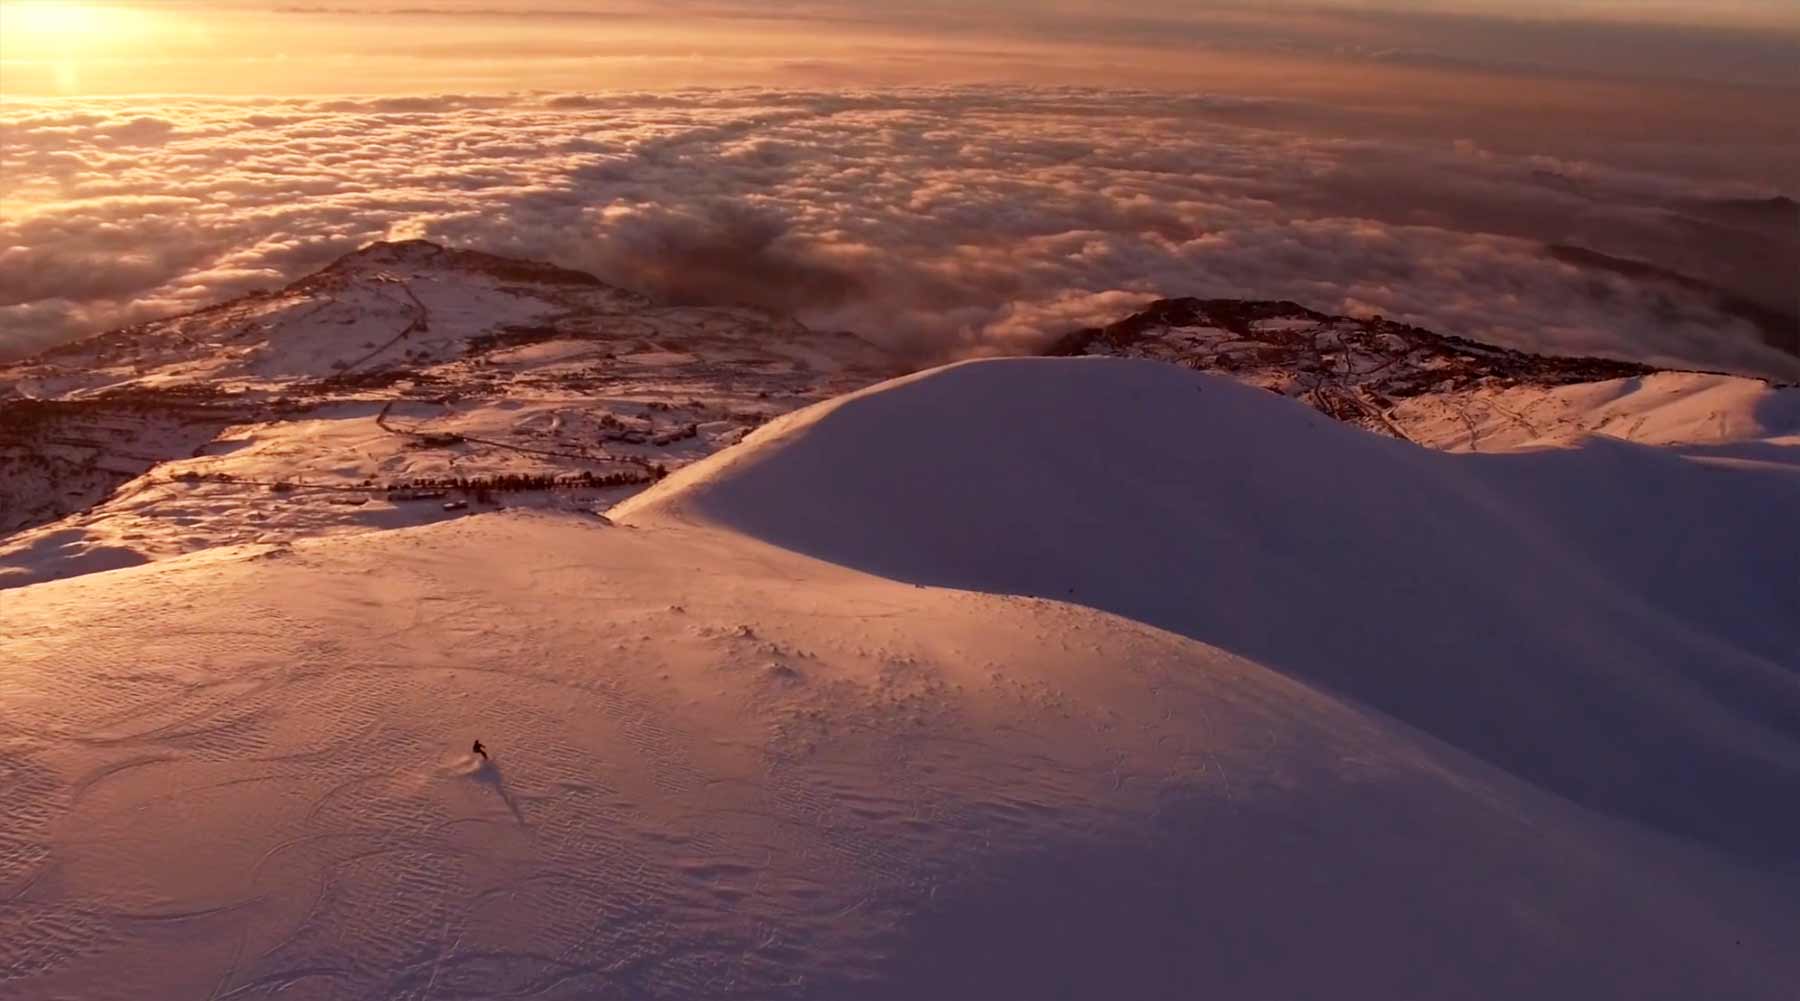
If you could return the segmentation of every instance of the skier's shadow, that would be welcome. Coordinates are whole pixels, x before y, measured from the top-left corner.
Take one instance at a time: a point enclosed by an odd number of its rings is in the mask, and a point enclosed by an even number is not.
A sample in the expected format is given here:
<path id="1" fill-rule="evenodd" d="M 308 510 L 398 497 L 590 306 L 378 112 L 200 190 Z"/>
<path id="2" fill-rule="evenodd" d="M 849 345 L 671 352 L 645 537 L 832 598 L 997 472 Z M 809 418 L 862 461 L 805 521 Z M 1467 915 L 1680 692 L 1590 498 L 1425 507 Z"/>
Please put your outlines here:
<path id="1" fill-rule="evenodd" d="M 528 826 L 516 800 L 506 783 L 499 764 L 491 759 L 486 759 L 479 764 L 473 776 L 479 782 L 490 785 L 508 808 L 517 822 L 522 826 Z"/>

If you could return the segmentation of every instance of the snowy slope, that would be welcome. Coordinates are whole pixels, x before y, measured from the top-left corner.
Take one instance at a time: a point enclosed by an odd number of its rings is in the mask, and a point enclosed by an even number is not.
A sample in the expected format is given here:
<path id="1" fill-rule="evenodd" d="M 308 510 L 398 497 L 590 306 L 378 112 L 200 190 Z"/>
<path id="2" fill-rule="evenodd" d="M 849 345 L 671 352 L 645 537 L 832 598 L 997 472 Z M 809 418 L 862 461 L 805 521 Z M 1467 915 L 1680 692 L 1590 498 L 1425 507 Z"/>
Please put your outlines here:
<path id="1" fill-rule="evenodd" d="M 1800 841 L 1800 807 L 1771 808 L 1770 797 L 1800 798 L 1800 470 L 1790 466 L 1724 468 L 1602 437 L 1571 448 L 1488 456 L 1443 454 L 1361 432 L 1251 388 L 1147 361 L 1024 359 L 939 369 L 789 415 L 732 450 L 618 506 L 616 519 L 711 523 L 819 558 L 902 581 L 1076 601 L 1206 641 L 1357 699 L 1585 804 L 1736 850 L 1791 860 Z"/>
<path id="2" fill-rule="evenodd" d="M 1776 387 L 1759 380 L 1705 373 L 1660 372 L 1628 378 L 1585 382 L 1549 388 L 1537 386 L 1488 386 L 1457 394 L 1424 395 L 1399 403 L 1392 415 L 1418 443 L 1446 450 L 1500 452 L 1580 440 L 1591 433 L 1671 449 L 1696 457 L 1737 458 L 1800 466 L 1792 451 L 1800 442 L 1800 387 Z"/>
<path id="3" fill-rule="evenodd" d="M 1148 362 L 1018 359 L 937 369 L 791 415 L 615 509 L 616 525 L 576 514 L 504 512 L 394 531 L 204 552 L 0 593 L 0 758 L 10 797 L 0 856 L 0 997 L 1356 997 L 1783 998 L 1800 978 L 1800 874 L 1793 871 L 1800 747 L 1793 607 L 1796 484 L 1783 468 L 1706 462 L 1605 439 L 1497 456 L 1440 454 L 1349 428 L 1266 392 Z M 477 736 L 496 753 L 486 766 L 466 753 Z"/>

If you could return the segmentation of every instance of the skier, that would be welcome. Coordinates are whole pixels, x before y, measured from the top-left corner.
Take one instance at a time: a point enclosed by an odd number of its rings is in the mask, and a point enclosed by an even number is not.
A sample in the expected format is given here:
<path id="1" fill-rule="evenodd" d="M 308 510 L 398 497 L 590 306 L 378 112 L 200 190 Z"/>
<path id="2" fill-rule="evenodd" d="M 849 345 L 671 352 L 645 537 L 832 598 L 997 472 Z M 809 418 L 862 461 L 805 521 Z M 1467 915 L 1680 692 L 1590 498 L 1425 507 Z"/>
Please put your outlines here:
<path id="1" fill-rule="evenodd" d="M 476 739 L 473 744 L 472 749 L 472 753 L 480 755 L 485 761 L 489 759 L 487 752 L 480 740 Z"/>

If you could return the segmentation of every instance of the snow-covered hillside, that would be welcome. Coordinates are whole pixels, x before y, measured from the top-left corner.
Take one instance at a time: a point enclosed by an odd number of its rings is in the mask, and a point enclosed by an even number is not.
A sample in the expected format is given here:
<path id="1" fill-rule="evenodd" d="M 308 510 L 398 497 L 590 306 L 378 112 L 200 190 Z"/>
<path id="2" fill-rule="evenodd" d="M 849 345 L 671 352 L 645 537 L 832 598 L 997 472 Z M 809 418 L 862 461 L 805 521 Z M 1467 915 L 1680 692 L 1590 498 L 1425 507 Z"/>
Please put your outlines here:
<path id="1" fill-rule="evenodd" d="M 1304 402 L 1323 413 L 1371 431 L 1451 450 L 1497 451 L 1569 434 L 1599 433 L 1656 444 L 1695 443 L 1718 444 L 1800 434 L 1800 392 L 1758 379 L 1696 372 L 1668 371 L 1617 359 L 1533 355 L 1382 319 L 1330 316 L 1289 301 L 1163 299 L 1114 324 L 1067 333 L 1046 348 L 1049 355 L 1147 358 L 1221 374 Z"/>
<path id="2" fill-rule="evenodd" d="M 1215 644 L 1352 697 L 1584 803 L 1743 849 L 1789 858 L 1800 843 L 1800 809 L 1768 810 L 1768 784 L 1742 785 L 1746 764 L 1773 757 L 1767 775 L 1800 800 L 1800 584 L 1800 467 L 1720 467 L 1608 438 L 1500 456 L 1443 454 L 1361 432 L 1256 390 L 1153 363 L 1020 361 L 937 370 L 823 404 L 765 427 L 748 446 L 682 473 L 614 509 L 616 519 L 712 523 L 818 558 L 901 581 L 1080 602 Z M 1596 701 L 1619 727 L 1591 726 Z M 1521 665 L 1556 665 L 1526 680 Z"/>
<path id="3" fill-rule="evenodd" d="M 770 418 L 905 371 L 902 360 L 848 333 L 824 333 L 752 309 L 669 307 L 577 271 L 411 241 L 375 244 L 285 288 L 99 336 L 0 369 L 0 590 L 238 544 L 282 545 L 303 539 L 423 524 L 509 506 L 599 513 L 675 469 L 731 445 Z M 1047 346 L 1050 353 L 1138 356 L 1217 373 L 1294 398 L 1340 421 L 1447 450 L 1506 451 L 1591 432 L 1778 463 L 1800 429 L 1800 391 L 1745 378 L 1655 370 L 1629 362 L 1527 355 L 1386 321 L 1328 316 L 1289 302 L 1169 299 L 1107 327 L 1072 333 Z"/>
<path id="4" fill-rule="evenodd" d="M 1354 997 L 1785 998 L 1800 979 L 1800 619 L 1800 480 L 1772 445 L 1759 457 L 1701 455 L 1589 435 L 1498 455 L 1440 453 L 1352 428 L 1262 390 L 1150 361 L 1062 359 L 980 362 L 926 372 L 787 416 L 613 509 L 614 523 L 573 513 L 511 511 L 392 531 L 207 551 L 0 593 L 0 757 L 10 801 L 0 851 L 0 997 Z"/>
<path id="5" fill-rule="evenodd" d="M 751 309 L 665 307 L 579 272 L 411 241 L 376 244 L 284 289 L 82 341 L 0 370 L 0 589 L 231 544 L 266 543 L 423 523 L 506 503 L 591 511 L 741 436 L 768 418 L 899 371 L 886 353 L 848 334 L 824 334 Z"/>

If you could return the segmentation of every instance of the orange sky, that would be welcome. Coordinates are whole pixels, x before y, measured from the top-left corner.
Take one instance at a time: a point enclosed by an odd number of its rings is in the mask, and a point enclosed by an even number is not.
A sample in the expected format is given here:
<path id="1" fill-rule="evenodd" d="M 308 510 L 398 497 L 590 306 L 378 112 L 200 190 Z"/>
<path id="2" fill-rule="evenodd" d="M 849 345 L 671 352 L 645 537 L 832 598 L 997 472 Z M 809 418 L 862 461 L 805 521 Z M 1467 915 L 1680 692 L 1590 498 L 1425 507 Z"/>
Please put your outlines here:
<path id="1" fill-rule="evenodd" d="M 1337 2 L 1240 4 L 1183 0 L 921 2 L 893 4 L 846 0 L 813 3 L 667 2 L 651 5 L 620 2 L 438 0 L 391 4 L 300 1 L 288 6 L 223 2 L 0 0 L 0 92 L 10 96 L 181 93 L 232 95 L 591 89 L 734 85 L 810 86 L 1006 82 L 1182 87 L 1267 93 L 1432 95 L 1443 85 L 1416 86 L 1419 69 L 1440 78 L 1497 73 L 1516 78 L 1590 78 L 1800 86 L 1800 5 L 1786 0 L 1483 2 Z"/>

